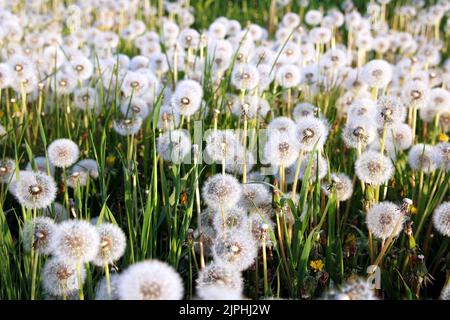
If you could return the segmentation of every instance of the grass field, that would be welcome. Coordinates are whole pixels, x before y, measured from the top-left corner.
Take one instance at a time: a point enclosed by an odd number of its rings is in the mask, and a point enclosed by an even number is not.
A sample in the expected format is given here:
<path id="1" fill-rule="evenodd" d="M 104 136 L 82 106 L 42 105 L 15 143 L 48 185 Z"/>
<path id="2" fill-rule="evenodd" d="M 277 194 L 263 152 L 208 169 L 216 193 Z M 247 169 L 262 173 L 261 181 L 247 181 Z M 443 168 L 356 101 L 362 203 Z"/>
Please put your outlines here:
<path id="1" fill-rule="evenodd" d="M 0 11 L 0 205 L 0 299 L 342 299 L 449 299 L 450 173 L 450 59 L 449 1 L 413 1 L 289 1 L 251 0 L 235 1 L 61 1 L 6 1 Z"/>

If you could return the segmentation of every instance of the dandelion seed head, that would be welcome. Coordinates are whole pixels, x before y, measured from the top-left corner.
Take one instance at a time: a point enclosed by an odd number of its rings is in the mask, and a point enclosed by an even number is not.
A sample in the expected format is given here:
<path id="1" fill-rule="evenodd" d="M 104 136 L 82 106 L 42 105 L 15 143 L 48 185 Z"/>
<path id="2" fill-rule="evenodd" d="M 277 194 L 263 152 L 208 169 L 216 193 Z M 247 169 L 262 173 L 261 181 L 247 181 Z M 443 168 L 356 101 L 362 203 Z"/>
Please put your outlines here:
<path id="1" fill-rule="evenodd" d="M 10 182 L 15 171 L 16 165 L 16 163 L 13 159 L 9 158 L 5 158 L 0 161 L 0 183 L 4 183 L 6 184 Z"/>
<path id="2" fill-rule="evenodd" d="M 49 161 L 56 167 L 66 168 L 74 164 L 78 160 L 80 152 L 77 144 L 69 139 L 56 139 L 49 145 L 47 150 L 48 154 Z"/>
<path id="3" fill-rule="evenodd" d="M 394 168 L 392 163 L 390 159 L 386 156 L 382 155 L 378 152 L 372 150 L 368 150 L 361 154 L 361 155 L 355 164 L 355 171 L 358 178 L 362 181 L 369 184 L 376 186 L 386 183 L 390 180 L 394 173 Z"/>
<path id="4" fill-rule="evenodd" d="M 174 131 L 169 131 L 161 135 L 157 140 L 157 150 L 159 155 L 164 159 L 171 162 L 176 163 L 181 163 L 191 151 L 191 141 L 188 135 L 185 131 L 181 130 L 172 130 Z"/>
<path id="5" fill-rule="evenodd" d="M 23 244 L 25 251 L 30 252 L 33 250 L 37 253 L 47 255 L 51 254 L 52 250 L 52 245 L 53 239 L 57 226 L 51 218 L 45 217 L 37 217 L 27 221 L 23 227 Z"/>
<path id="6" fill-rule="evenodd" d="M 202 190 L 203 199 L 210 208 L 221 210 L 221 208 L 226 209 L 234 207 L 237 203 L 241 197 L 242 193 L 242 187 L 238 180 L 232 176 L 227 174 L 217 174 L 208 178 L 205 183 Z"/>
<path id="7" fill-rule="evenodd" d="M 242 118 L 252 119 L 258 114 L 259 104 L 259 98 L 250 95 L 246 95 L 242 100 L 237 98 L 232 101 L 231 109 L 233 114 Z"/>
<path id="8" fill-rule="evenodd" d="M 295 133 L 296 126 L 295 122 L 291 119 L 287 117 L 277 117 L 273 119 L 272 119 L 267 127 L 269 138 L 273 135 L 276 134 L 287 134 L 291 135 Z"/>
<path id="9" fill-rule="evenodd" d="M 36 171 L 46 173 L 48 172 L 47 167 L 47 159 L 44 157 L 36 157 L 33 159 L 36 166 Z M 53 164 L 49 162 L 50 175 L 53 176 L 54 176 L 55 170 L 55 168 Z M 35 171 L 33 168 L 31 161 L 27 165 L 25 170 L 29 171 Z"/>
<path id="10" fill-rule="evenodd" d="M 245 270 L 253 264 L 257 254 L 257 244 L 249 233 L 241 232 L 237 233 L 223 234 L 216 238 L 213 248 L 213 253 L 214 261 L 239 271 Z"/>
<path id="11" fill-rule="evenodd" d="M 425 107 L 427 105 L 430 94 L 430 90 L 429 89 L 428 84 L 423 81 L 417 80 L 416 81 L 412 80 L 407 82 L 404 87 L 402 91 L 402 98 L 405 105 L 409 107 L 414 107 L 418 109 Z"/>
<path id="12" fill-rule="evenodd" d="M 309 180 L 313 182 L 320 180 L 324 178 L 328 171 L 328 167 L 327 160 L 316 152 L 313 155 L 309 153 L 304 154 L 300 165 L 299 178 L 301 180 L 305 179 L 310 159 L 312 160 L 309 176 Z"/>
<path id="13" fill-rule="evenodd" d="M 296 122 L 298 122 L 301 118 L 310 116 L 314 116 L 317 107 L 311 103 L 305 102 L 304 103 L 300 103 L 295 106 L 293 113 L 293 117 Z"/>
<path id="14" fill-rule="evenodd" d="M 113 128 L 115 132 L 122 136 L 136 135 L 139 131 L 141 128 L 143 120 L 139 117 L 137 117 L 133 119 L 126 119 L 114 120 L 113 123 Z"/>
<path id="15" fill-rule="evenodd" d="M 267 186 L 263 184 L 259 183 L 249 183 L 243 185 L 243 191 L 241 200 L 239 201 L 239 205 L 248 210 L 252 208 L 267 204 L 272 202 L 272 196 Z"/>
<path id="16" fill-rule="evenodd" d="M 321 186 L 324 193 L 329 196 L 334 192 L 335 196 L 338 201 L 345 201 L 349 199 L 352 195 L 353 191 L 353 185 L 352 181 L 346 174 L 342 173 L 331 173 L 331 182 L 325 181 Z"/>
<path id="17" fill-rule="evenodd" d="M 367 227 L 372 234 L 377 238 L 385 240 L 390 237 L 394 237 L 398 236 L 402 229 L 404 220 L 404 216 L 398 206 L 391 202 L 386 201 L 376 204 L 370 208 L 367 214 L 366 221 Z"/>
<path id="18" fill-rule="evenodd" d="M 131 265 L 125 270 L 120 277 L 118 285 L 118 294 L 121 300 L 178 300 L 182 299 L 184 291 L 182 280 L 180 276 L 172 267 L 165 263 L 157 260 L 148 260 Z"/>
<path id="19" fill-rule="evenodd" d="M 139 97 L 133 97 L 132 99 L 128 98 L 123 101 L 120 106 L 120 110 L 123 116 L 127 118 L 139 117 L 143 119 L 146 119 L 150 112 L 150 108 L 145 100 Z"/>
<path id="20" fill-rule="evenodd" d="M 242 207 L 234 206 L 236 207 L 225 209 L 222 216 L 221 210 L 215 212 L 213 218 L 213 225 L 216 231 L 220 233 L 225 232 L 234 232 L 246 227 L 248 223 L 247 213 Z"/>
<path id="21" fill-rule="evenodd" d="M 389 63 L 384 60 L 371 60 L 363 67 L 362 71 L 361 76 L 364 80 L 364 81 L 368 83 L 370 87 L 382 88 L 388 85 L 392 78 L 392 67 Z"/>
<path id="22" fill-rule="evenodd" d="M 300 119 L 297 122 L 296 134 L 297 140 L 303 150 L 308 152 L 314 149 L 319 150 L 323 147 L 326 141 L 328 134 L 328 129 L 325 125 L 323 121 L 317 118 L 313 117 L 305 117 Z"/>
<path id="23" fill-rule="evenodd" d="M 99 174 L 99 171 L 98 166 L 96 160 L 92 159 L 84 159 L 79 161 L 73 166 L 72 171 L 75 172 L 84 172 L 88 173 L 90 177 L 94 179 L 98 178 Z"/>
<path id="24" fill-rule="evenodd" d="M 119 274 L 111 274 L 110 277 L 110 287 L 111 291 L 109 295 L 108 291 L 108 287 L 107 283 L 106 278 L 102 278 L 102 279 L 97 285 L 95 289 L 95 300 L 119 300 L 118 287 L 120 276 Z"/>
<path id="25" fill-rule="evenodd" d="M 83 220 L 66 220 L 59 224 L 59 226 L 55 235 L 53 246 L 53 251 L 54 255 L 64 260 L 75 264 L 78 263 L 86 263 L 92 261 L 97 256 L 100 245 L 100 236 L 95 227 L 88 222 Z"/>
<path id="26" fill-rule="evenodd" d="M 376 127 L 373 123 L 373 121 L 368 118 L 362 117 L 354 117 L 348 122 L 343 131 L 342 136 L 343 140 L 347 147 L 354 148 L 358 148 L 359 144 L 361 148 L 365 148 L 369 144 L 376 139 L 377 135 Z"/>
<path id="27" fill-rule="evenodd" d="M 415 144 L 410 150 L 408 154 L 408 162 L 410 166 L 413 170 L 419 171 L 423 171 L 425 173 L 430 173 L 436 170 L 441 164 L 441 158 L 438 150 L 435 146 L 424 144 Z"/>
<path id="28" fill-rule="evenodd" d="M 205 285 L 197 288 L 197 295 L 199 299 L 206 300 L 242 300 L 242 291 L 219 285 L 209 284 L 211 285 Z"/>
<path id="29" fill-rule="evenodd" d="M 229 159 L 235 156 L 241 151 L 240 144 L 235 133 L 231 130 L 216 130 L 209 133 L 206 137 L 206 141 L 205 154 L 213 161 L 218 163 L 222 163 L 223 159 Z"/>
<path id="30" fill-rule="evenodd" d="M 200 270 L 196 282 L 196 286 L 197 290 L 210 285 L 222 286 L 228 288 L 240 291 L 244 290 L 243 289 L 243 280 L 241 272 L 223 265 L 212 262 Z"/>
<path id="31" fill-rule="evenodd" d="M 55 199 L 57 190 L 55 181 L 52 177 L 40 172 L 32 173 L 27 174 L 21 174 L 14 187 L 14 194 L 20 204 L 29 209 L 40 209 L 49 206 Z"/>
<path id="32" fill-rule="evenodd" d="M 263 239 L 266 247 L 271 247 L 273 244 L 271 238 L 271 234 L 273 234 L 275 225 L 268 216 L 266 216 L 257 212 L 250 215 L 249 220 L 248 227 L 249 225 L 249 231 L 253 237 L 254 240 L 261 246 L 263 246 Z"/>
<path id="33" fill-rule="evenodd" d="M 444 287 L 441 292 L 439 299 L 444 300 L 450 300 L 450 286 L 448 283 L 444 285 Z"/>
<path id="34" fill-rule="evenodd" d="M 231 82 L 235 87 L 236 89 L 241 90 L 252 90 L 258 85 L 260 76 L 258 69 L 254 66 L 249 64 L 245 64 L 234 68 L 231 77 Z"/>
<path id="35" fill-rule="evenodd" d="M 173 94 L 171 98 L 171 105 L 174 111 L 180 114 L 185 116 L 189 116 L 193 114 L 200 108 L 202 100 L 203 94 L 203 90 L 200 84 L 193 80 L 181 80 L 177 85 L 176 89 Z"/>
<path id="36" fill-rule="evenodd" d="M 299 153 L 299 146 L 294 135 L 287 133 L 289 134 L 282 134 L 272 135 L 268 140 L 265 146 L 264 153 L 266 160 L 270 163 L 275 166 L 279 166 L 288 167 L 296 161 L 298 157 Z"/>
<path id="37" fill-rule="evenodd" d="M 301 79 L 301 74 L 299 69 L 296 65 L 290 64 L 284 64 L 277 70 L 276 75 L 276 82 L 282 87 L 286 89 L 290 89 L 300 84 Z"/>
<path id="38" fill-rule="evenodd" d="M 433 219 L 433 224 L 436 230 L 438 230 L 441 234 L 445 236 L 450 237 L 450 202 L 447 201 L 440 204 L 434 211 L 432 221 Z"/>
<path id="39" fill-rule="evenodd" d="M 100 237 L 100 243 L 97 255 L 93 261 L 92 261 L 95 265 L 103 267 L 107 265 L 115 262 L 121 258 L 125 250 L 126 246 L 126 238 L 124 233 L 121 228 L 114 224 L 110 223 L 102 223 L 96 227 Z"/>
<path id="40" fill-rule="evenodd" d="M 404 105 L 400 101 L 398 98 L 391 96 L 382 96 L 377 101 L 377 114 L 376 118 L 379 127 L 382 128 L 386 125 L 388 127 L 394 123 L 403 122 L 406 117 L 406 109 Z"/>
<path id="41" fill-rule="evenodd" d="M 371 283 L 362 278 L 355 278 L 357 279 L 352 279 L 346 282 L 338 292 L 331 298 L 334 300 L 377 300 L 376 296 L 373 289 L 371 287 Z"/>
<path id="42" fill-rule="evenodd" d="M 61 258 L 53 257 L 46 261 L 42 271 L 43 277 L 43 287 L 46 293 L 55 296 L 67 296 L 79 289 L 79 285 L 76 265 L 70 263 Z M 83 265 L 80 265 L 80 270 L 82 283 L 84 283 L 86 275 L 86 271 Z"/>

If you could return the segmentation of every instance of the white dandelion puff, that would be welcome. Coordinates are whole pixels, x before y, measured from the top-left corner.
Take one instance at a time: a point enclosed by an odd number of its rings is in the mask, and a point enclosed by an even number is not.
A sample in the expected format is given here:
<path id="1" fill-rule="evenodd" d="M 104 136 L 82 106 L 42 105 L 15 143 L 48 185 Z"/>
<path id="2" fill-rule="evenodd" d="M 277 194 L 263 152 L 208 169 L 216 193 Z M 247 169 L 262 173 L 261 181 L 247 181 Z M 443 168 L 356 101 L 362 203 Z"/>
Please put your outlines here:
<path id="1" fill-rule="evenodd" d="M 120 276 L 119 274 L 111 274 L 110 277 L 110 293 L 108 293 L 108 284 L 106 278 L 103 278 L 97 285 L 95 289 L 95 300 L 119 300 L 118 287 Z"/>
<path id="2" fill-rule="evenodd" d="M 104 266 L 115 262 L 121 258 L 125 250 L 126 246 L 126 238 L 124 233 L 120 227 L 111 223 L 103 223 L 97 226 L 97 230 L 100 237 L 100 242 L 98 252 L 95 258 L 92 262 L 96 265 L 104 267 Z"/>
<path id="3" fill-rule="evenodd" d="M 158 153 L 161 157 L 167 161 L 170 161 L 174 163 L 181 163 L 187 157 L 191 150 L 191 141 L 188 135 L 185 131 L 181 130 L 172 130 L 174 131 L 169 131 L 158 137 L 157 142 L 157 149 Z"/>
<path id="4" fill-rule="evenodd" d="M 376 204 L 371 207 L 367 213 L 366 222 L 368 230 L 377 238 L 384 240 L 390 237 L 397 237 L 403 228 L 404 216 L 402 212 L 398 206 L 391 202 L 386 201 Z"/>
<path id="5" fill-rule="evenodd" d="M 232 176 L 227 174 L 217 174 L 207 179 L 202 190 L 203 199 L 210 208 L 219 209 L 226 209 L 231 208 L 235 206 L 239 200 L 242 194 L 242 187 L 238 180 Z"/>
<path id="6" fill-rule="evenodd" d="M 353 183 L 351 179 L 347 175 L 343 173 L 332 173 L 330 178 L 332 178 L 330 182 L 326 181 L 322 183 L 321 187 L 324 193 L 329 197 L 333 193 L 336 197 L 336 201 L 345 201 L 349 199 L 352 195 L 353 191 Z"/>
<path id="7" fill-rule="evenodd" d="M 23 227 L 23 244 L 25 251 L 30 252 L 33 250 L 38 253 L 48 255 L 52 253 L 52 244 L 57 226 L 53 220 L 47 217 L 36 217 L 26 222 Z"/>
<path id="8" fill-rule="evenodd" d="M 146 260 L 132 265 L 125 270 L 120 277 L 118 285 L 118 295 L 121 300 L 181 300 L 183 296 L 184 290 L 182 280 L 180 276 L 172 267 L 165 263 L 157 260 Z"/>
<path id="9" fill-rule="evenodd" d="M 359 157 L 355 164 L 355 171 L 358 178 L 362 181 L 369 184 L 376 186 L 386 183 L 390 180 L 394 173 L 394 166 L 389 158 L 377 152 L 371 150 L 367 150 Z"/>
<path id="10" fill-rule="evenodd" d="M 54 257 L 47 260 L 43 268 L 42 275 L 43 273 L 43 288 L 48 294 L 59 297 L 67 296 L 74 292 L 78 291 L 80 289 L 79 284 L 76 265 L 70 263 L 60 258 Z M 80 266 L 80 272 L 82 283 L 84 283 L 86 272 L 84 266 Z"/>
<path id="11" fill-rule="evenodd" d="M 80 152 L 78 145 L 70 139 L 56 139 L 49 145 L 47 150 L 48 154 L 49 161 L 56 167 L 66 168 L 74 164 L 78 160 Z"/>
<path id="12" fill-rule="evenodd" d="M 53 251 L 54 255 L 66 261 L 76 264 L 90 262 L 97 256 L 100 245 L 100 237 L 95 226 L 92 226 L 89 222 L 82 220 L 66 220 L 60 224 L 55 235 L 53 246 Z"/>
<path id="13" fill-rule="evenodd" d="M 432 219 L 433 221 L 434 228 L 440 232 L 438 233 L 440 233 L 445 236 L 450 237 L 450 202 L 447 201 L 440 204 L 434 211 Z"/>
<path id="14" fill-rule="evenodd" d="M 250 234 L 243 232 L 238 232 L 240 233 L 224 234 L 216 238 L 213 248 L 213 257 L 216 262 L 222 264 L 240 271 L 246 270 L 248 268 L 254 263 L 257 253 L 257 245 Z"/>
<path id="15" fill-rule="evenodd" d="M 14 189 L 14 194 L 20 204 L 30 209 L 40 209 L 49 206 L 55 199 L 57 190 L 55 181 L 52 177 L 40 172 L 32 173 L 27 174 L 20 174 L 19 179 L 15 184 Z"/>
<path id="16" fill-rule="evenodd" d="M 413 170 L 419 171 L 423 171 L 425 173 L 430 173 L 436 170 L 440 166 L 441 162 L 437 148 L 435 146 L 424 144 L 415 144 L 410 150 L 408 154 L 408 162 L 410 166 Z"/>

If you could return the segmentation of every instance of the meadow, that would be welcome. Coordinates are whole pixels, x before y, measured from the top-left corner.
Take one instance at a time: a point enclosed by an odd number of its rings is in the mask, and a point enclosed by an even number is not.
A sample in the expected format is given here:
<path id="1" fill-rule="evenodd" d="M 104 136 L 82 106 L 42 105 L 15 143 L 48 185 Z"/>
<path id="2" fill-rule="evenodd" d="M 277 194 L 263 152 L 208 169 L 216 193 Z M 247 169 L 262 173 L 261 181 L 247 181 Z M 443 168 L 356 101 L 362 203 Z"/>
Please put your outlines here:
<path id="1" fill-rule="evenodd" d="M 394 300 L 450 299 L 450 171 L 450 0 L 426 1 L 206 0 L 8 1 L 0 4 L 0 300 L 88 300 L 275 299 Z"/>

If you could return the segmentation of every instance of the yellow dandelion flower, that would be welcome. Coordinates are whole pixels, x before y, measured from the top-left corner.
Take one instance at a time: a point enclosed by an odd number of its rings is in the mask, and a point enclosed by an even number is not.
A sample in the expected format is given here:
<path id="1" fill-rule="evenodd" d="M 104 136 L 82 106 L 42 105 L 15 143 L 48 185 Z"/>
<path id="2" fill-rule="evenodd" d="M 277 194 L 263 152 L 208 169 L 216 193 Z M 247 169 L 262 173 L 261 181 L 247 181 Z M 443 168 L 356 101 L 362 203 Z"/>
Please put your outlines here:
<path id="1" fill-rule="evenodd" d="M 323 261 L 320 259 L 316 259 L 318 260 L 313 260 L 310 262 L 310 266 L 315 272 L 320 271 L 323 269 L 324 265 Z"/>

